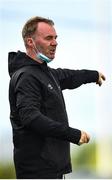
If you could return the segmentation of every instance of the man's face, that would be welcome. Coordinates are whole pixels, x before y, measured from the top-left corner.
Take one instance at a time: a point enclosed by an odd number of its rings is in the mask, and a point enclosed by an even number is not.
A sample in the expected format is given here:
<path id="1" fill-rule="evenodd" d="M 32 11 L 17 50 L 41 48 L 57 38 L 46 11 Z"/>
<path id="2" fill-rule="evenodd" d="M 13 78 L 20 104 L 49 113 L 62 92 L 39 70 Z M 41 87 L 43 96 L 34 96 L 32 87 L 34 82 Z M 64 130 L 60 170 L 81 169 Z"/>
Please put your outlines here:
<path id="1" fill-rule="evenodd" d="M 57 35 L 55 30 L 53 26 L 46 24 L 48 23 L 40 22 L 38 25 L 37 30 L 35 34 L 35 41 L 34 39 L 36 47 L 39 51 L 40 52 L 46 56 L 51 59 L 54 59 L 55 58 L 55 54 L 57 45 L 57 40 L 56 42 Z"/>

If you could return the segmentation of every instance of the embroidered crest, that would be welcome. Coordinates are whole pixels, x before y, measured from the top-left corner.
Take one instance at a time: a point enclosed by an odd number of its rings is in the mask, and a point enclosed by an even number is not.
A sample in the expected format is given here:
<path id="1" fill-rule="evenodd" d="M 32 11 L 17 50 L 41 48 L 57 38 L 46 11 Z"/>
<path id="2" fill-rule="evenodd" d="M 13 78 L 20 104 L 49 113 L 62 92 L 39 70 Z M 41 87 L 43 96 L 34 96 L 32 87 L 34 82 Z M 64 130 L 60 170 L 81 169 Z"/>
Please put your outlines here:
<path id="1" fill-rule="evenodd" d="M 52 90 L 53 88 L 51 84 L 49 82 L 48 87 L 48 88 Z"/>

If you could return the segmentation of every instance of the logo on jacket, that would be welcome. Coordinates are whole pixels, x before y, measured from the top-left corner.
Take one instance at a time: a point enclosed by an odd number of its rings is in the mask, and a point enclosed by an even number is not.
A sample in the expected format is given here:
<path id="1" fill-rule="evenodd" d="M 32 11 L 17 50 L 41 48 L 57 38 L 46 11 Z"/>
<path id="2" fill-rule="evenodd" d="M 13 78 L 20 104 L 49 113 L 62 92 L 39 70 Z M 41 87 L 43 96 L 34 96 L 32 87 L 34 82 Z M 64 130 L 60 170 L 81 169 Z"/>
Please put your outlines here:
<path id="1" fill-rule="evenodd" d="M 48 87 L 48 88 L 52 90 L 53 88 L 51 84 L 49 82 Z"/>

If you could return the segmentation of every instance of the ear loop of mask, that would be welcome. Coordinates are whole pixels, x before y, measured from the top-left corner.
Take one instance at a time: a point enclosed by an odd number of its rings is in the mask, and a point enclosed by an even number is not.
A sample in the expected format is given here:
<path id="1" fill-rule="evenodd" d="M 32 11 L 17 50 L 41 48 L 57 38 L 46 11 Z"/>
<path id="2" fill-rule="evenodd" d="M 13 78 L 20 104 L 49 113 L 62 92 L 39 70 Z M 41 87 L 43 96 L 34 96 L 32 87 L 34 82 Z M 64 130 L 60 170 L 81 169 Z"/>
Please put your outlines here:
<path id="1" fill-rule="evenodd" d="M 44 62 L 48 63 L 52 61 L 53 60 L 49 58 L 43 54 L 39 52 L 39 51 L 35 44 L 33 38 L 32 40 L 35 48 L 38 52 L 38 53 L 34 50 L 36 54 L 36 57 L 40 60 L 44 61 Z"/>

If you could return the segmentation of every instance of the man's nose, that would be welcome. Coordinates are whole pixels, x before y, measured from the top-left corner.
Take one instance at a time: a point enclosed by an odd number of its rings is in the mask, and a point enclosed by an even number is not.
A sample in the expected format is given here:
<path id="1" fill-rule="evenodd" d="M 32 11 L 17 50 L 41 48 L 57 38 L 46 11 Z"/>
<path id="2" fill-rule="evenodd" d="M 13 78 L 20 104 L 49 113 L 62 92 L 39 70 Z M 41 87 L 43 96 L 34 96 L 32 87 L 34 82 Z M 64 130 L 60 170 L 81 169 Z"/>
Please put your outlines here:
<path id="1" fill-rule="evenodd" d="M 51 43 L 51 45 L 56 46 L 59 44 L 57 42 L 56 39 L 53 39 Z"/>

